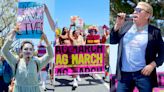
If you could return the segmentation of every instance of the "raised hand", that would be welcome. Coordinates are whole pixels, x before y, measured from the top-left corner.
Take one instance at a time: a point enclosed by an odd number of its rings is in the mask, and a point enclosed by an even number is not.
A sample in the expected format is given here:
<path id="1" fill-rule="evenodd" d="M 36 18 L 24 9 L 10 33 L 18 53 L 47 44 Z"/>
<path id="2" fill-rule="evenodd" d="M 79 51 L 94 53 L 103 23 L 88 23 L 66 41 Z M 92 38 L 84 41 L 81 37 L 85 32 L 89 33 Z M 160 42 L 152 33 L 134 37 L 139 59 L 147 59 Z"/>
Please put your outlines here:
<path id="1" fill-rule="evenodd" d="M 44 40 L 47 46 L 50 45 L 46 35 L 43 33 L 41 37 L 42 40 Z"/>
<path id="2" fill-rule="evenodd" d="M 18 23 L 8 34 L 8 38 L 11 39 L 13 39 L 15 35 L 15 33 L 19 31 L 20 23 Z"/>
<path id="3" fill-rule="evenodd" d="M 125 18 L 126 14 L 124 13 L 118 13 L 117 16 L 116 22 L 114 26 L 114 30 L 117 31 L 120 29 L 125 21 Z"/>

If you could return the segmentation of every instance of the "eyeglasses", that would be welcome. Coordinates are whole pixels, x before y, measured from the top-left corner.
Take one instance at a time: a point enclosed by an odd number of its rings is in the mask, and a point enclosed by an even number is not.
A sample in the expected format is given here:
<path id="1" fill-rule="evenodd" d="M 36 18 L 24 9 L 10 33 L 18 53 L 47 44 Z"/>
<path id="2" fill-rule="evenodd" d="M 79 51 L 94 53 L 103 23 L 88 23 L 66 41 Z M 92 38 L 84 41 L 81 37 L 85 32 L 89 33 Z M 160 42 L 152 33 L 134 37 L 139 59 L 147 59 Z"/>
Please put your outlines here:
<path id="1" fill-rule="evenodd" d="M 145 12 L 149 13 L 149 12 L 143 9 L 139 8 L 134 8 L 134 11 L 138 12 L 136 13 L 141 13 L 141 11 L 145 11 Z"/>

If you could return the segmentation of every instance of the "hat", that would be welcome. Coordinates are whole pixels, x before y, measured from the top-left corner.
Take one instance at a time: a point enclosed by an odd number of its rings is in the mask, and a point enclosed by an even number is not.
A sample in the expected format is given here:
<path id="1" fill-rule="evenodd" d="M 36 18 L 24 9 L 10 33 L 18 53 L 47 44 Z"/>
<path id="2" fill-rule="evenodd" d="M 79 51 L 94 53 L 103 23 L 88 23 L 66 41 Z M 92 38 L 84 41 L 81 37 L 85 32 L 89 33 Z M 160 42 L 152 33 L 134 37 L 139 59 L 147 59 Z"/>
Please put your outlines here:
<path id="1" fill-rule="evenodd" d="M 96 26 L 90 26 L 89 25 L 88 30 L 96 30 L 94 31 L 98 32 L 98 30 Z"/>

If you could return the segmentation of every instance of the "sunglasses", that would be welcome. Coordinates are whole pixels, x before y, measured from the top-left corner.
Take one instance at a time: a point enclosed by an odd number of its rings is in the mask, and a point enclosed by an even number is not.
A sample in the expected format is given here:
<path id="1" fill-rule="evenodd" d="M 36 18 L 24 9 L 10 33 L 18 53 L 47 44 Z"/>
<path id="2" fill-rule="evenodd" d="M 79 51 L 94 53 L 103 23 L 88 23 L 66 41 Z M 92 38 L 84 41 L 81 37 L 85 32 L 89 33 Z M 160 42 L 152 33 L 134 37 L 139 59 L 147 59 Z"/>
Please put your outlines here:
<path id="1" fill-rule="evenodd" d="M 141 13 L 141 11 L 145 11 L 145 12 L 149 13 L 149 12 L 143 9 L 139 8 L 134 8 L 134 11 L 138 12 L 136 13 Z"/>
<path id="2" fill-rule="evenodd" d="M 87 31 L 90 33 L 93 32 L 97 33 L 97 31 L 95 30 L 91 30 Z"/>

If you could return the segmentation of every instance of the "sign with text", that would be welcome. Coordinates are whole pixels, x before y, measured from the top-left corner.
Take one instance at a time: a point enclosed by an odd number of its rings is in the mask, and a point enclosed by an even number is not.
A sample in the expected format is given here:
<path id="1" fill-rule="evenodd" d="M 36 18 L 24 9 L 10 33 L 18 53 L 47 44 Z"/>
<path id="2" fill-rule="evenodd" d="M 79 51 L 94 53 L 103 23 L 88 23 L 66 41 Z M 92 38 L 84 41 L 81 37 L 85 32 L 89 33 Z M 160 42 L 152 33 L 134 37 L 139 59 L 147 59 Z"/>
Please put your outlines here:
<path id="1" fill-rule="evenodd" d="M 64 75 L 81 74 L 98 73 L 104 73 L 104 65 L 105 45 L 82 45 L 80 46 L 55 46 L 55 74 L 61 76 L 59 75 Z"/>
<path id="2" fill-rule="evenodd" d="M 43 30 L 43 20 L 44 10 L 44 6 L 38 3 L 34 2 L 19 2 L 18 7 L 18 15 L 17 20 L 20 25 L 20 27 L 19 31 L 16 36 L 17 39 L 22 38 L 40 38 Z"/>

